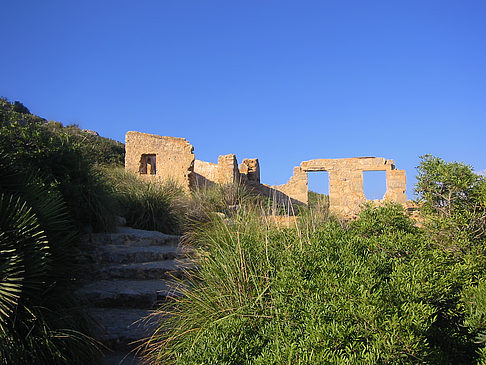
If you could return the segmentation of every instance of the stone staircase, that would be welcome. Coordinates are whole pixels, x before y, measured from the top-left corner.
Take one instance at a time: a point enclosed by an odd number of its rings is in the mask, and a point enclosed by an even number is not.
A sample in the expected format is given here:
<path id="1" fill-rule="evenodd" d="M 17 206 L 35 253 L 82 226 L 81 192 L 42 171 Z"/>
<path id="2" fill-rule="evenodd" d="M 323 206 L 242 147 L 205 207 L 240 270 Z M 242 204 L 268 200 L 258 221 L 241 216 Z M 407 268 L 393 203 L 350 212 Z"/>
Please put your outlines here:
<path id="1" fill-rule="evenodd" d="M 156 327 L 157 319 L 154 315 L 147 320 L 141 320 L 150 315 L 159 304 L 178 294 L 169 288 L 168 282 L 175 276 L 180 276 L 183 269 L 189 267 L 189 261 L 185 259 L 187 253 L 179 246 L 180 237 L 153 231 L 145 231 L 120 226 L 116 233 L 90 234 L 83 239 L 83 248 L 87 255 L 87 270 L 84 275 L 82 287 L 79 292 L 89 306 L 89 312 L 99 325 L 97 337 L 108 349 L 102 364 L 110 365 L 114 364 L 131 365 L 140 363 L 136 356 L 132 353 L 138 341 L 151 335 Z"/>

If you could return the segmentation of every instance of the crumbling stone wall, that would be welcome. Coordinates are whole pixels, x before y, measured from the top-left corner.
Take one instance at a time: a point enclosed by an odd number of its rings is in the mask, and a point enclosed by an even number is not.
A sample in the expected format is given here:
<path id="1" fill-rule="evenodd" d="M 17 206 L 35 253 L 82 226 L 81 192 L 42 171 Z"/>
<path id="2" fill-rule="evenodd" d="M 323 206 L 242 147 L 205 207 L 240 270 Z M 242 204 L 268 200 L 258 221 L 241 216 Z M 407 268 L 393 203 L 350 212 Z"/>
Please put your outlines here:
<path id="1" fill-rule="evenodd" d="M 223 155 L 218 157 L 219 176 L 218 183 L 223 184 L 231 184 L 238 183 L 240 175 L 238 167 L 238 163 L 235 154 L 229 154 L 227 155 Z"/>
<path id="2" fill-rule="evenodd" d="M 287 198 L 285 199 L 295 204 L 308 204 L 308 180 L 307 173 L 300 166 L 296 166 L 293 170 L 293 175 L 287 183 L 282 185 L 271 186 L 270 188 L 284 194 Z M 280 200 L 282 200 L 282 196 L 280 196 Z M 286 203 L 285 200 L 281 202 Z"/>
<path id="3" fill-rule="evenodd" d="M 300 166 L 294 167 L 293 175 L 287 183 L 282 185 L 270 186 L 260 183 L 260 168 L 258 159 L 245 159 L 239 166 L 235 155 L 231 154 L 219 156 L 217 164 L 194 159 L 193 148 L 184 138 L 164 137 L 137 132 L 128 132 L 126 136 L 126 157 L 125 166 L 127 170 L 135 172 L 145 179 L 160 180 L 170 178 L 182 186 L 188 191 L 194 186 L 207 186 L 213 184 L 225 184 L 242 183 L 261 193 L 285 203 L 308 204 L 308 182 L 307 173 L 315 171 L 329 171 L 329 193 L 330 211 L 345 216 L 353 216 L 358 213 L 362 204 L 367 200 L 363 191 L 363 171 L 386 171 L 386 178 L 387 190 L 383 199 L 400 203 L 406 203 L 406 180 L 405 171 L 396 169 L 393 160 L 383 158 L 369 157 L 334 159 L 316 159 L 302 162 Z"/>
<path id="4" fill-rule="evenodd" d="M 219 179 L 219 168 L 218 164 L 213 163 L 199 160 L 196 159 L 194 165 L 194 182 L 196 187 L 208 187 L 216 183 Z"/>
<path id="5" fill-rule="evenodd" d="M 205 186 L 209 186 L 214 183 L 221 184 L 232 184 L 240 181 L 240 174 L 236 157 L 234 154 L 220 155 L 218 159 L 218 164 L 216 164 L 204 161 L 196 160 L 194 165 L 195 185 L 200 187 Z"/>
<path id="6" fill-rule="evenodd" d="M 359 211 L 362 204 L 367 201 L 363 191 L 363 171 L 386 171 L 387 189 L 384 199 L 400 203 L 406 203 L 406 179 L 404 170 L 396 170 L 393 160 L 388 160 L 384 158 L 368 157 L 361 157 L 357 158 L 331 159 L 318 159 L 302 162 L 300 167 L 294 168 L 294 175 L 287 184 L 272 187 L 286 194 L 293 199 L 307 205 L 307 196 L 303 191 L 307 192 L 307 172 L 318 171 L 329 171 L 329 192 L 330 210 L 340 215 L 349 216 L 356 215 Z"/>
<path id="7" fill-rule="evenodd" d="M 194 160 L 193 147 L 186 139 L 180 138 L 160 136 L 133 131 L 129 131 L 126 135 L 125 147 L 126 151 L 125 164 L 125 169 L 134 172 L 144 179 L 155 181 L 162 181 L 168 179 L 173 180 L 188 192 L 193 184 L 193 178 Z"/>

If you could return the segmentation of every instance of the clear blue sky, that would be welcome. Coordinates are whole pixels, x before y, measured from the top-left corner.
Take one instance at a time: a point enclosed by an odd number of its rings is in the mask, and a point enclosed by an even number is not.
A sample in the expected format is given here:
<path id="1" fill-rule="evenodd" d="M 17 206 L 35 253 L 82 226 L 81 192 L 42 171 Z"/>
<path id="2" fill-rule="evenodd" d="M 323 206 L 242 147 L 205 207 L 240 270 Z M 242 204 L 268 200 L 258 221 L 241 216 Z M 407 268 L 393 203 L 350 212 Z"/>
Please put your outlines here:
<path id="1" fill-rule="evenodd" d="M 235 153 L 239 159 L 256 157 L 260 159 L 262 181 L 269 184 L 285 183 L 291 175 L 293 167 L 308 159 L 371 156 L 391 158 L 408 174 L 408 196 L 412 198 L 419 155 L 430 153 L 445 159 L 467 162 L 479 171 L 486 169 L 486 0 L 393 1 L 217 0 L 97 1 L 79 0 L 39 1 L 5 0 L 1 6 L 0 96 L 23 102 L 32 112 L 45 118 L 98 131 L 101 135 L 122 141 L 129 130 L 187 138 L 195 147 L 196 158 L 214 162 L 220 154 Z M 321 189 L 312 175 L 311 188 Z"/>

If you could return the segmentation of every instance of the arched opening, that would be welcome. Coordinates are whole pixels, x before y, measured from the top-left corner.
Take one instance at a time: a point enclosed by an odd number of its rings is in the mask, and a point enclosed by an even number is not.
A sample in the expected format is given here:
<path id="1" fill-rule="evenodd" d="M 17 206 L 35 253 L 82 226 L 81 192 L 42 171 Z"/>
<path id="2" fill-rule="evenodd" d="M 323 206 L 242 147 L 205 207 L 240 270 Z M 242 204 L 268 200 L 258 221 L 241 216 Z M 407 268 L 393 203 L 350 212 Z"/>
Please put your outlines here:
<path id="1" fill-rule="evenodd" d="M 371 200 L 382 200 L 386 192 L 386 171 L 363 171 L 363 189 L 366 199 Z"/>

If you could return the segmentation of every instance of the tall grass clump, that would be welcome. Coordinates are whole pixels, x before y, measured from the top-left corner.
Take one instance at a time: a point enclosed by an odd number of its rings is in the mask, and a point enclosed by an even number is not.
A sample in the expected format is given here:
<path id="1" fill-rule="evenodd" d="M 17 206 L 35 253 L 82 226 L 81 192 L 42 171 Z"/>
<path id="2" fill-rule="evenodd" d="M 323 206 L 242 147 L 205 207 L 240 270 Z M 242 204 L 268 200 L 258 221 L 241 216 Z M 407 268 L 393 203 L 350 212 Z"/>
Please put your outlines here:
<path id="1" fill-rule="evenodd" d="M 161 307 L 159 313 L 166 317 L 156 332 L 145 344 L 146 360 L 154 364 L 191 364 L 214 363 L 249 364 L 297 364 L 460 363 L 473 363 L 479 358 L 476 352 L 482 346 L 474 341 L 482 327 L 477 325 L 478 319 L 470 316 L 470 323 L 475 323 L 477 329 L 468 330 L 465 324 L 463 290 L 475 286 L 486 266 L 485 256 L 478 259 L 470 256 L 457 260 L 428 239 L 426 235 L 415 227 L 398 207 L 370 207 L 364 210 L 357 222 L 347 227 L 334 220 L 321 221 L 319 225 L 310 224 L 305 216 L 292 228 L 280 228 L 267 222 L 260 209 L 242 207 L 231 217 L 219 217 L 197 227 L 194 234 L 197 270 L 189 271 L 187 277 L 177 284 L 184 295 Z M 369 234 L 365 234 L 364 227 L 372 227 L 377 222 L 391 223 L 396 228 L 384 229 L 380 226 Z"/>
<path id="2" fill-rule="evenodd" d="M 192 189 L 191 194 L 186 201 L 185 210 L 185 222 L 186 230 L 191 230 L 192 227 L 201 223 L 210 221 L 214 217 L 215 213 L 227 216 L 237 212 L 243 206 L 256 203 L 259 198 L 253 194 L 248 188 L 243 185 L 238 183 L 232 184 L 213 184 L 200 186 L 196 186 Z"/>
<path id="3" fill-rule="evenodd" d="M 161 182 L 150 182 L 139 179 L 135 174 L 126 171 L 122 168 L 108 168 L 104 170 L 104 175 L 109 183 L 115 201 L 117 205 L 118 213 L 126 219 L 128 225 L 134 228 L 159 231 L 164 233 L 175 234 L 181 233 L 184 216 L 185 199 L 183 190 L 173 182 L 169 181 Z"/>

